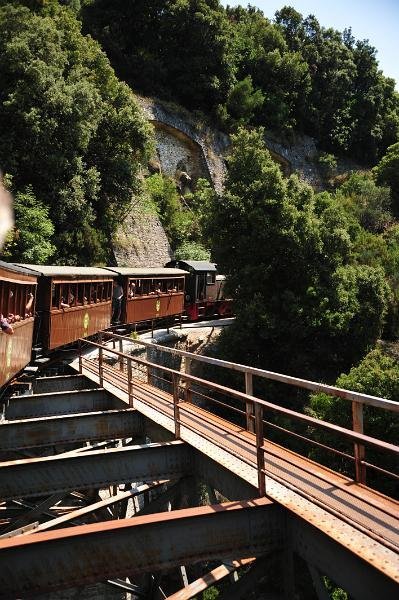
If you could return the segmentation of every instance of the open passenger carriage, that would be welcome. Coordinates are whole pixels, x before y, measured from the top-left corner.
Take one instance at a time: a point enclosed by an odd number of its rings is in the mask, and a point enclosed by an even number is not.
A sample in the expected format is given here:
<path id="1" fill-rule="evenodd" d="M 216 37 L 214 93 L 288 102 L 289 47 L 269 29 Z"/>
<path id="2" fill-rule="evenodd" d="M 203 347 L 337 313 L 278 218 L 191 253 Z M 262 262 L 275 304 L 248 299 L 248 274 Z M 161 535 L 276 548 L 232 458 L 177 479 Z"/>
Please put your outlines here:
<path id="1" fill-rule="evenodd" d="M 86 267 L 27 265 L 22 265 L 36 272 L 38 278 L 38 291 L 36 309 L 37 315 L 35 333 L 35 341 L 39 343 L 45 351 L 68 344 L 82 337 L 87 337 L 110 326 L 111 312 L 111 303 L 114 274 L 104 268 Z"/>
<path id="2" fill-rule="evenodd" d="M 181 315 L 184 310 L 184 285 L 186 272 L 180 269 L 156 267 L 152 268 L 118 267 L 108 268 L 114 275 L 118 275 L 117 279 L 123 288 L 123 297 L 120 318 L 121 323 L 135 324 L 145 321 L 151 321 L 162 318 Z"/>
<path id="3" fill-rule="evenodd" d="M 6 328 L 0 334 L 0 388 L 27 365 L 30 361 L 34 326 L 34 316 L 37 280 L 37 274 L 28 269 L 0 261 L 0 311 L 9 326 L 9 335 L 5 332 Z"/>

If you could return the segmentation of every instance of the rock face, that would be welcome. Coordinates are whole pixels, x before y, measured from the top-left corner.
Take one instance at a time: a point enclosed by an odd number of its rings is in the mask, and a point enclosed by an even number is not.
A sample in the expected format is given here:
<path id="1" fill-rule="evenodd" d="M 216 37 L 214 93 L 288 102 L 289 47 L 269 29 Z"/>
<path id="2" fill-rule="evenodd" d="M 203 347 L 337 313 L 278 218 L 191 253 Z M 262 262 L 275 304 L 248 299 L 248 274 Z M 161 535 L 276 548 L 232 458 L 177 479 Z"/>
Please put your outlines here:
<path id="1" fill-rule="evenodd" d="M 157 215 L 150 211 L 142 204 L 137 204 L 119 228 L 112 243 L 115 262 L 117 266 L 150 267 L 162 266 L 173 258 L 173 255 L 164 230 Z"/>
<path id="2" fill-rule="evenodd" d="M 137 97 L 138 102 L 150 121 L 154 125 L 158 156 L 161 167 L 163 173 L 175 178 L 177 173 L 183 171 L 187 173 L 194 184 L 199 177 L 205 178 L 211 181 L 216 190 L 221 192 L 225 175 L 225 166 L 223 157 L 230 144 L 229 137 L 225 134 L 209 127 L 180 107 L 159 102 L 151 98 Z"/>

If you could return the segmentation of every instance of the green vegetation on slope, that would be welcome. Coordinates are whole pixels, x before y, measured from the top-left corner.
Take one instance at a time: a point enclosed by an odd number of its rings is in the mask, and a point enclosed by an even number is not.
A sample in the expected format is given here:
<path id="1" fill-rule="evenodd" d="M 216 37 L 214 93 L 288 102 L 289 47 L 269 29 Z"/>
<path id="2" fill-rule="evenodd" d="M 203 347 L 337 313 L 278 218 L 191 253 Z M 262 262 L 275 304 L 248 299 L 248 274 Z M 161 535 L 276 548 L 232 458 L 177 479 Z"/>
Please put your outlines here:
<path id="1" fill-rule="evenodd" d="M 348 28 L 343 33 L 322 27 L 313 16 L 304 17 L 291 7 L 285 7 L 276 13 L 275 22 L 268 21 L 260 10 L 250 6 L 224 9 L 218 0 L 129 0 L 84 0 L 81 14 L 85 30 L 100 41 L 118 74 L 134 88 L 145 94 L 176 100 L 192 110 L 200 109 L 216 118 L 222 126 L 231 128 L 245 124 L 261 125 L 282 132 L 301 131 L 317 137 L 323 149 L 336 154 L 348 154 L 361 161 L 372 163 L 383 154 L 388 146 L 398 141 L 399 121 L 399 95 L 395 90 L 395 80 L 385 77 L 379 69 L 375 49 L 366 41 L 356 41 Z"/>
<path id="2" fill-rule="evenodd" d="M 35 12 L 17 2 L 0 2 L 0 155 L 0 164 L 4 172 L 12 176 L 14 194 L 25 194 L 28 185 L 30 198 L 34 197 L 41 206 L 47 207 L 55 232 L 52 242 L 57 250 L 53 256 L 47 252 L 37 258 L 43 260 L 51 259 L 66 264 L 89 264 L 105 262 L 109 259 L 109 237 L 141 189 L 139 176 L 140 165 L 151 147 L 151 128 L 142 116 L 128 87 L 117 79 L 98 43 L 82 35 L 79 21 L 70 9 L 51 2 L 40 7 L 40 3 L 28 3 L 38 7 Z M 27 219 L 21 219 L 17 210 L 17 229 L 29 234 L 30 224 Z M 9 245 L 8 250 L 10 259 L 21 256 L 14 245 Z"/>
<path id="3" fill-rule="evenodd" d="M 227 277 L 227 284 L 235 300 L 236 322 L 226 333 L 229 348 L 240 353 L 236 360 L 297 375 L 330 379 L 362 357 L 375 343 L 381 333 L 390 295 L 383 268 L 379 265 L 359 264 L 353 252 L 354 241 L 361 224 L 354 227 L 350 217 L 335 197 L 327 193 L 315 195 L 310 187 L 300 182 L 295 175 L 285 180 L 265 148 L 261 132 L 241 130 L 233 139 L 233 149 L 228 161 L 228 174 L 224 192 L 220 197 L 214 196 L 209 216 L 208 227 L 214 255 L 220 269 Z"/>

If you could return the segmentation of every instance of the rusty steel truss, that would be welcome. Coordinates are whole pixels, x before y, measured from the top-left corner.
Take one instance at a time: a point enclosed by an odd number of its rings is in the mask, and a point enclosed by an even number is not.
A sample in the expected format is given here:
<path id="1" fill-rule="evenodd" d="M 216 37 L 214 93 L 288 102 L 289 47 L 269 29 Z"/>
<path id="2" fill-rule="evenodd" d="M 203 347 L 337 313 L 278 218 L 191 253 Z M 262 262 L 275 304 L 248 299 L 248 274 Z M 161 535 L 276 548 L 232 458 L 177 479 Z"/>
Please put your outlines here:
<path id="1" fill-rule="evenodd" d="M 398 456 L 398 447 L 363 434 L 363 405 L 371 405 L 383 410 L 398 411 L 397 404 L 381 399 L 164 347 L 160 349 L 184 360 L 183 372 L 128 354 L 123 344 L 134 344 L 127 337 L 105 334 L 114 346 L 82 340 L 80 356 L 72 365 L 78 376 L 41 378 L 33 385 L 34 394 L 10 398 L 0 432 L 0 598 L 25 597 L 101 581 L 145 598 L 167 597 L 160 587 L 161 571 L 179 568 L 183 586 L 167 596 L 174 600 L 192 597 L 211 584 L 230 576 L 222 598 L 245 598 L 250 585 L 263 576 L 272 557 L 278 557 L 284 575 L 279 597 L 293 598 L 295 591 L 293 556 L 300 556 L 308 565 L 309 577 L 319 598 L 325 598 L 324 574 L 358 600 L 397 598 L 399 589 L 399 558 L 398 503 L 365 486 L 368 469 L 394 479 L 398 476 L 366 460 L 367 447 Z M 352 404 L 353 430 L 320 421 L 253 396 L 253 387 L 256 376 L 341 397 Z M 267 439 L 267 430 L 274 425 L 269 415 L 277 415 L 311 429 L 318 428 L 347 442 L 348 452 L 329 447 L 355 467 L 352 480 Z M 190 368 L 195 360 L 243 373 L 244 393 L 192 375 Z M 220 565 L 188 581 L 185 566 L 212 560 Z M 211 404 L 236 411 L 232 423 L 207 410 Z M 194 481 L 207 482 L 209 506 L 201 506 Z M 319 441 L 279 426 L 280 431 L 326 449 Z M 143 588 L 140 575 L 152 572 L 151 585 Z M 246 572 L 239 581 L 232 573 L 245 566 Z M 133 341 L 153 350 L 154 343 Z M 84 355 L 83 343 L 96 354 Z M 219 498 L 229 498 L 231 502 L 218 503 Z"/>

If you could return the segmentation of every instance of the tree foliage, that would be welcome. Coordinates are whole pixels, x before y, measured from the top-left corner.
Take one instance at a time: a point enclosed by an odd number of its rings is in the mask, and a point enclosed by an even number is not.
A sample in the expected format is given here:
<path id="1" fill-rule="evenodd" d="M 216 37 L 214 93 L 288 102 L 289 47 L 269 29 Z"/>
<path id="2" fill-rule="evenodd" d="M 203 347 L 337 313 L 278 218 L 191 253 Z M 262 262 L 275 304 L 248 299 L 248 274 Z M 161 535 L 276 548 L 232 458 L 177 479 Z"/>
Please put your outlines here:
<path id="1" fill-rule="evenodd" d="M 35 264 L 45 264 L 49 257 L 53 255 L 55 248 L 51 241 L 54 231 L 54 227 L 49 217 L 49 213 L 48 208 L 35 198 L 31 188 L 29 186 L 25 191 L 17 193 L 14 198 L 14 202 L 15 226 L 8 236 L 3 252 L 3 256 L 8 260 L 16 262 Z"/>
<path id="2" fill-rule="evenodd" d="M 373 346 L 381 331 L 389 297 L 389 292 L 382 267 L 351 264 L 352 243 L 350 233 L 350 222 L 344 210 L 327 195 L 322 202 L 316 203 L 312 190 L 295 177 L 285 180 L 264 146 L 261 132 L 241 130 L 233 139 L 234 147 L 228 161 L 228 173 L 224 194 L 213 201 L 208 226 L 213 245 L 214 258 L 227 277 L 227 285 L 235 300 L 236 324 L 225 335 L 241 337 L 240 345 L 230 345 L 241 353 L 236 359 L 244 363 L 242 354 L 246 352 L 246 359 L 265 368 L 283 369 L 294 374 L 331 378 L 344 367 L 359 359 Z"/>
<path id="3" fill-rule="evenodd" d="M 203 234 L 203 222 L 206 215 L 208 199 L 211 192 L 210 184 L 206 180 L 198 179 L 197 188 L 194 193 L 188 194 L 184 197 L 178 194 L 176 183 L 172 178 L 158 174 L 154 174 L 146 179 L 145 185 L 162 223 L 173 251 L 175 251 L 176 257 L 180 259 L 205 260 L 209 259 L 210 252 L 206 247 L 208 242 Z"/>
<path id="4" fill-rule="evenodd" d="M 176 98 L 190 108 L 209 108 L 225 101 L 233 80 L 233 73 L 229 49 L 229 25 L 223 9 L 218 0 L 167 0 L 163 3 L 156 0 L 117 0 L 111 3 L 107 0 L 87 1 L 82 12 L 86 30 L 99 40 L 111 58 L 118 73 L 134 87 L 139 87 L 144 93 Z"/>
<path id="5" fill-rule="evenodd" d="M 377 184 L 388 186 L 390 188 L 392 200 L 392 207 L 396 218 L 399 218 L 399 142 L 388 147 L 388 148 L 386 153 L 380 161 L 374 168 L 373 171 Z"/>
<path id="6" fill-rule="evenodd" d="M 48 209 L 55 227 L 56 260 L 69 264 L 87 264 L 107 261 L 108 247 L 106 239 L 131 205 L 132 197 L 140 191 L 138 172 L 150 139 L 150 129 L 140 112 L 129 89 L 117 80 L 109 63 L 96 42 L 80 33 L 80 25 L 73 11 L 54 2 L 46 4 L 33 3 L 35 11 L 11 2 L 0 7 L 0 163 L 4 171 L 12 175 L 15 189 L 24 190 L 27 184 Z"/>
<path id="7" fill-rule="evenodd" d="M 366 40 L 355 41 L 350 28 L 342 32 L 322 27 L 313 15 L 304 17 L 294 9 L 286 6 L 276 13 L 274 23 L 265 18 L 262 12 L 252 6 L 223 8 L 218 0 L 127 0 L 86 0 L 83 4 L 82 17 L 85 29 L 102 43 L 119 75 L 133 87 L 146 94 L 177 100 L 192 109 L 199 109 L 218 117 L 222 125 L 232 128 L 249 123 L 289 133 L 295 129 L 316 136 L 325 152 L 337 154 L 349 153 L 364 163 L 372 163 L 382 156 L 387 146 L 397 142 L 399 133 L 399 95 L 395 90 L 395 82 L 379 71 L 376 49 Z"/>
<path id="8" fill-rule="evenodd" d="M 399 403 L 399 368 L 396 358 L 385 353 L 380 349 L 373 349 L 359 364 L 355 366 L 346 374 L 340 375 L 336 382 L 337 387 L 343 388 L 384 398 Z M 322 393 L 311 395 L 308 413 L 323 420 L 351 429 L 352 423 L 351 403 L 341 398 L 328 396 Z M 397 444 L 399 432 L 399 419 L 396 413 L 369 406 L 364 406 L 364 433 L 372 437 Z M 385 453 L 383 457 L 378 457 L 372 449 L 367 449 L 366 460 L 395 472 L 397 466 L 395 458 Z M 369 468 L 369 483 L 377 483 L 380 478 Z M 394 489 L 394 481 L 390 485 L 384 477 L 385 485 L 383 492 L 392 493 Z M 332 459 L 330 454 L 330 465 L 336 467 L 338 459 Z M 336 439 L 330 440 L 336 448 L 342 449 Z M 327 441 L 324 436 L 323 442 Z"/>

